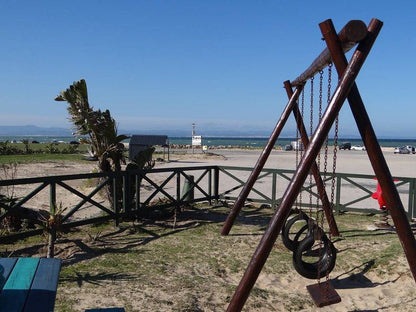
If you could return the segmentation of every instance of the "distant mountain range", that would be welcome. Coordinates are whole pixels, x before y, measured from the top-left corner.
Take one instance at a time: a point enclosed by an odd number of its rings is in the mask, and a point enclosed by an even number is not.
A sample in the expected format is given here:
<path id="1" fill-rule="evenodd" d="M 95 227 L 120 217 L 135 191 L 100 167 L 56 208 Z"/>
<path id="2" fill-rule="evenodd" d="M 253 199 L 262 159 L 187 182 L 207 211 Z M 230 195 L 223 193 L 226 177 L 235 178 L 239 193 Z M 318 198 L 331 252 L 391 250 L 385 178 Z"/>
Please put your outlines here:
<path id="1" fill-rule="evenodd" d="M 71 130 L 63 128 L 55 127 L 41 127 L 30 125 L 24 126 L 0 126 L 0 136 L 71 136 L 72 134 Z"/>

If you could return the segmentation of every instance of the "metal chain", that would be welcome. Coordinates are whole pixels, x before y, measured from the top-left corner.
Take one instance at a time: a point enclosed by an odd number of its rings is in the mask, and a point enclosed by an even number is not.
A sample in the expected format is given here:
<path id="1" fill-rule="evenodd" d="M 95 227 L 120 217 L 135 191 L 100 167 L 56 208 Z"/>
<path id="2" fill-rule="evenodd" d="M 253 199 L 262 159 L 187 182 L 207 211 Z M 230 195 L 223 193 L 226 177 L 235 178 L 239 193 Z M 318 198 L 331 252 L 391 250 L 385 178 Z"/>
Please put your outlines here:
<path id="1" fill-rule="evenodd" d="M 334 144 L 333 151 L 333 167 L 332 176 L 331 195 L 331 203 L 332 209 L 334 204 L 335 184 L 336 162 L 337 158 L 338 135 L 339 119 L 339 115 L 337 115 L 335 122 Z"/>
<path id="2" fill-rule="evenodd" d="M 301 98 L 301 107 L 300 114 L 303 121 L 304 111 L 304 105 L 305 97 L 304 88 L 302 89 Z M 301 212 L 302 210 L 302 189 L 299 193 L 298 198 L 298 207 Z M 299 148 L 297 148 L 296 151 L 296 170 L 299 164 Z M 299 137 L 299 130 L 297 126 L 296 139 L 296 144 L 295 146 L 299 147 L 297 144 Z M 300 150 L 300 158 L 302 158 L 302 150 Z"/>
<path id="3" fill-rule="evenodd" d="M 337 150 L 338 140 L 339 118 L 338 114 L 335 121 L 334 147 L 333 160 L 331 187 L 331 194 L 330 205 L 331 213 L 333 212 L 334 206 L 335 183 L 336 182 L 335 178 L 336 168 Z M 331 95 L 332 70 L 332 63 L 330 63 L 328 67 L 328 87 L 327 100 L 328 104 L 330 103 Z M 329 289 L 329 273 L 327 269 L 326 276 L 326 280 L 327 284 L 326 291 L 326 296 L 328 296 Z M 332 242 L 332 238 L 331 231 L 329 231 L 329 241 Z M 331 225 L 330 223 L 330 227 L 331 229 Z"/>
<path id="4" fill-rule="evenodd" d="M 313 131 L 313 124 L 314 104 L 314 77 L 311 77 L 310 90 L 310 137 L 312 137 Z M 312 218 L 312 207 L 313 203 L 312 190 L 312 175 L 310 171 L 309 174 L 309 213 L 311 220 Z"/>
<path id="5" fill-rule="evenodd" d="M 323 80 L 323 74 L 324 74 L 323 70 L 320 70 L 319 73 L 319 104 L 318 119 L 319 125 L 322 119 L 322 100 Z M 318 172 L 320 171 L 321 167 L 321 150 L 318 154 L 317 161 Z M 320 199 L 321 198 L 317 197 L 317 210 L 319 206 L 319 201 Z M 323 216 L 322 214 L 321 219 L 322 219 L 321 224 L 323 224 Z"/>
<path id="6" fill-rule="evenodd" d="M 332 64 L 331 62 L 328 66 L 328 73 L 327 92 L 327 106 L 329 105 L 331 97 L 331 93 L 332 73 Z M 327 171 L 327 167 L 328 161 L 327 163 L 328 157 L 328 136 L 327 136 L 325 144 L 324 161 L 324 180 L 324 189 L 326 184 Z"/>

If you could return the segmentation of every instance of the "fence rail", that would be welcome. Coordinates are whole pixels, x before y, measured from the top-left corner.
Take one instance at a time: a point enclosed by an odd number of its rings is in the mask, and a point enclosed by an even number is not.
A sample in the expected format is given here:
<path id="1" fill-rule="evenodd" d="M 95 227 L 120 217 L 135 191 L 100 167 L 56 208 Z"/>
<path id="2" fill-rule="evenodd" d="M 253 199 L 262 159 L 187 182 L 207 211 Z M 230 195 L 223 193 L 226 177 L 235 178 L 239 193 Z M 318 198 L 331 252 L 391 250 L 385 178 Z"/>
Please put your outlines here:
<path id="1" fill-rule="evenodd" d="M 0 191 L 4 198 L 13 199 L 8 202 L 0 199 L 0 222 L 15 210 L 42 209 L 52 211 L 57 207 L 67 208 L 62 213 L 62 227 L 67 228 L 109 220 L 114 220 L 116 226 L 122 216 L 131 215 L 142 216 L 147 213 L 169 207 L 180 209 L 182 205 L 200 202 L 234 201 L 239 194 L 252 169 L 245 167 L 219 166 L 198 166 L 194 167 L 162 168 L 115 173 L 94 173 L 5 180 L 0 180 Z M 377 182 L 372 175 L 336 173 L 334 177 L 335 181 L 334 198 L 334 210 L 340 211 L 379 212 L 377 202 L 370 197 L 376 190 Z M 264 203 L 276 208 L 279 204 L 295 170 L 263 169 L 247 199 L 250 202 Z M 409 220 L 416 218 L 416 178 L 395 177 L 398 190 L 403 203 L 407 210 Z M 301 206 L 319 206 L 317 189 L 315 183 L 306 183 L 303 188 L 303 202 L 297 202 Z M 21 237 L 39 234 L 43 230 L 35 229 L 12 235 Z M 326 176 L 322 174 L 329 195 L 331 191 L 332 175 Z M 113 191 L 112 202 L 108 201 L 105 191 L 108 185 L 112 185 Z M 0 241 L 11 239 L 10 235 L 2 235 Z"/>

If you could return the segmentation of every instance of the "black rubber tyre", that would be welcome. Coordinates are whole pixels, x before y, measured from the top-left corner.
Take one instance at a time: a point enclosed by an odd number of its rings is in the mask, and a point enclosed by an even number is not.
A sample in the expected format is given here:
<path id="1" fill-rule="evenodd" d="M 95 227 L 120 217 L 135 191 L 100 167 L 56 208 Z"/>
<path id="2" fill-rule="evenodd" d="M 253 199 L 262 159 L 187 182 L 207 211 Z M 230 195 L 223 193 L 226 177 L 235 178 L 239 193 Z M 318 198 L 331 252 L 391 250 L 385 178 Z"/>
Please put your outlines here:
<path id="1" fill-rule="evenodd" d="M 294 251 L 298 246 L 300 242 L 308 236 L 311 234 L 307 233 L 305 238 L 299 241 L 299 239 L 303 233 L 310 230 L 308 228 L 309 218 L 305 213 L 301 212 L 299 214 L 293 217 L 287 221 L 282 230 L 281 237 L 282 235 L 282 241 L 286 248 L 287 248 L 292 251 Z M 296 222 L 300 221 L 302 220 L 306 221 L 306 225 L 305 225 L 298 231 L 293 239 L 290 238 L 290 231 L 293 226 Z"/>
<path id="2" fill-rule="evenodd" d="M 336 248 L 328 238 L 326 235 L 323 235 L 321 239 L 323 243 L 323 246 L 321 251 L 320 258 L 318 256 L 316 262 L 306 262 L 302 259 L 306 252 L 311 252 L 311 248 L 315 241 L 313 235 L 310 235 L 300 242 L 297 249 L 293 253 L 293 263 L 294 267 L 299 274 L 306 278 L 311 279 L 316 279 L 321 278 L 326 276 L 326 274 L 331 272 L 335 266 L 336 260 Z"/>

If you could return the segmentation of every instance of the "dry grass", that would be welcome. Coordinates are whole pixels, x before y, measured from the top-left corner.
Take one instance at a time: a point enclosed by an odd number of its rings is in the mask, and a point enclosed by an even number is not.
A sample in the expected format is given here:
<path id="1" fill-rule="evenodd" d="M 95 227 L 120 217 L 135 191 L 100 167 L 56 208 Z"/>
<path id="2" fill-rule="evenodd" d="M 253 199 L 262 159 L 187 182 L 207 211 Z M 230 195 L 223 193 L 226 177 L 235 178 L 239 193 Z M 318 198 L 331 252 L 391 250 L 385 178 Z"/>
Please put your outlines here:
<path id="1" fill-rule="evenodd" d="M 246 267 L 265 230 L 272 212 L 268 208 L 246 207 L 228 237 L 218 235 L 228 210 L 224 207 L 210 208 L 202 206 L 186 209 L 179 217 L 176 228 L 172 227 L 173 221 L 133 224 L 124 222 L 118 230 L 109 225 L 82 228 L 77 232 L 65 235 L 57 244 L 57 257 L 63 258 L 64 264 L 61 272 L 56 305 L 56 311 L 82 311 L 87 308 L 100 307 L 125 307 L 127 311 L 221 311 L 225 310 Z M 393 284 L 400 278 L 412 279 L 396 234 L 391 231 L 371 231 L 367 229 L 379 217 L 360 215 L 346 214 L 335 217 L 343 237 L 334 239 L 339 253 L 336 267 L 331 276 L 335 289 L 360 288 L 372 288 L 384 282 Z M 245 311 L 307 311 L 313 309 L 313 304 L 304 286 L 315 282 L 300 277 L 292 267 L 292 254 L 278 240 L 245 306 Z M 13 256 L 28 256 L 43 255 L 43 243 L 32 239 L 28 248 L 28 241 L 2 247 L 13 251 Z M 393 299 L 388 303 L 380 302 L 387 310 L 398 307 Z M 415 290 L 409 290 L 410 298 L 415 297 Z M 415 300 L 410 300 L 409 307 L 415 304 Z M 406 311 L 406 306 L 401 310 Z"/>

